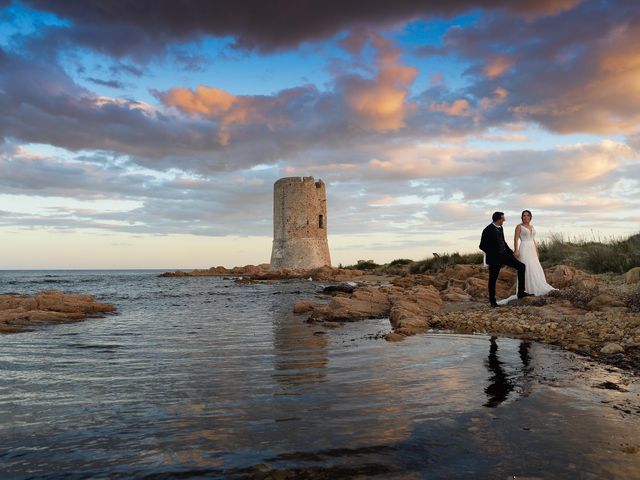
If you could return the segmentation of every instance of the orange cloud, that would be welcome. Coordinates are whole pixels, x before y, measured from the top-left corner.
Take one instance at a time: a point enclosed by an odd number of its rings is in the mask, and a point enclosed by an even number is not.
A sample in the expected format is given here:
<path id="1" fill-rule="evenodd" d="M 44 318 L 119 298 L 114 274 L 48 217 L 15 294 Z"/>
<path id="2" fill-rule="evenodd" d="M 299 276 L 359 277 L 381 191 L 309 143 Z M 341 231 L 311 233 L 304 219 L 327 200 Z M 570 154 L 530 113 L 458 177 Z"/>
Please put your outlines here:
<path id="1" fill-rule="evenodd" d="M 172 89 L 165 95 L 164 100 L 166 105 L 174 106 L 186 113 L 193 114 L 199 114 L 211 117 L 226 113 L 238 102 L 238 98 L 218 88 L 202 86 L 198 86 L 195 92 L 191 90 L 183 88 L 176 88 Z"/>
<path id="2" fill-rule="evenodd" d="M 495 78 L 501 76 L 514 62 L 514 60 L 508 57 L 504 56 L 498 56 L 493 59 L 486 64 L 483 71 L 486 76 L 490 78 Z"/>
<path id="3" fill-rule="evenodd" d="M 198 86 L 195 91 L 184 88 L 173 88 L 159 96 L 166 106 L 172 106 L 189 115 L 197 115 L 206 117 L 217 121 L 219 126 L 218 139 L 220 144 L 227 145 L 231 138 L 231 125 L 262 124 L 273 130 L 278 125 L 288 124 L 288 120 L 284 108 L 289 101 L 313 87 L 303 87 L 282 91 L 278 95 L 270 97 L 262 96 L 235 96 L 223 90 L 214 87 Z"/>
<path id="4" fill-rule="evenodd" d="M 381 132 L 397 130 L 405 126 L 405 118 L 408 112 L 416 106 L 407 103 L 408 89 L 415 80 L 419 71 L 413 67 L 404 66 L 399 64 L 400 51 L 393 47 L 389 41 L 380 35 L 372 35 L 372 42 L 377 52 L 378 75 L 373 79 L 352 79 L 346 83 L 345 103 L 360 126 Z"/>

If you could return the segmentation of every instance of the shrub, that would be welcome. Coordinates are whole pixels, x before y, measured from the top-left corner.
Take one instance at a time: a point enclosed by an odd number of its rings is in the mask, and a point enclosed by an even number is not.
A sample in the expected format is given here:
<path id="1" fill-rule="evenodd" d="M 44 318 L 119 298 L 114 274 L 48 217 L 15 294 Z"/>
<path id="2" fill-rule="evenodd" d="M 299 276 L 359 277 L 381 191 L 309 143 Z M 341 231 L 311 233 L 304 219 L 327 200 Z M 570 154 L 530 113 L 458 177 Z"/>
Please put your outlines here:
<path id="1" fill-rule="evenodd" d="M 400 258 L 402 259 L 396 259 L 392 261 L 387 265 L 390 267 L 397 266 L 401 266 L 411 264 L 413 261 L 410 259 L 404 259 Z"/>
<path id="2" fill-rule="evenodd" d="M 381 266 L 374 262 L 366 261 L 358 261 L 357 264 L 344 267 L 345 269 L 366 270 L 374 270 Z"/>
<path id="3" fill-rule="evenodd" d="M 410 264 L 409 269 L 411 274 L 430 272 L 438 272 L 443 270 L 450 266 L 458 264 L 477 264 L 482 263 L 483 255 L 479 253 L 467 254 L 461 254 L 457 252 L 451 254 L 446 253 L 441 255 L 440 254 L 434 253 L 432 258 L 427 259 Z"/>
<path id="4" fill-rule="evenodd" d="M 626 239 L 611 239 L 607 241 L 578 239 L 566 240 L 560 235 L 554 234 L 549 239 L 539 243 L 540 261 L 546 265 L 551 265 L 563 263 L 573 265 L 581 269 L 594 273 L 603 273 L 607 272 L 618 273 L 623 273 L 636 266 L 640 266 L 640 234 L 636 234 Z"/>

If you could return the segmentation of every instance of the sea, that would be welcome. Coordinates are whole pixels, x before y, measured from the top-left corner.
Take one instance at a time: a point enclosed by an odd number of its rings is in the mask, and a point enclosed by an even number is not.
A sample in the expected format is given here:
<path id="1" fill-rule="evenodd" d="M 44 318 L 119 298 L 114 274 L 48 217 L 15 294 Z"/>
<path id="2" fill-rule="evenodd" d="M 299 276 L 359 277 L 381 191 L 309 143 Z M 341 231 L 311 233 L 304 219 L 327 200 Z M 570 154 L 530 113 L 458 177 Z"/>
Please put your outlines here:
<path id="1" fill-rule="evenodd" d="M 39 326 L 29 332 L 0 336 L 0 479 L 129 479 L 246 478 L 523 479 L 640 479 L 640 390 L 637 377 L 550 346 L 515 339 L 441 333 L 419 334 L 397 343 L 383 340 L 390 328 L 389 319 L 370 319 L 330 329 L 291 312 L 296 300 L 326 301 L 322 283 L 302 280 L 240 285 L 228 277 L 159 277 L 155 270 L 61 271 L 0 271 L 0 293 L 34 294 L 47 289 L 90 294 L 117 307 L 117 314 L 74 323 Z M 616 384 L 617 391 L 601 387 Z"/>

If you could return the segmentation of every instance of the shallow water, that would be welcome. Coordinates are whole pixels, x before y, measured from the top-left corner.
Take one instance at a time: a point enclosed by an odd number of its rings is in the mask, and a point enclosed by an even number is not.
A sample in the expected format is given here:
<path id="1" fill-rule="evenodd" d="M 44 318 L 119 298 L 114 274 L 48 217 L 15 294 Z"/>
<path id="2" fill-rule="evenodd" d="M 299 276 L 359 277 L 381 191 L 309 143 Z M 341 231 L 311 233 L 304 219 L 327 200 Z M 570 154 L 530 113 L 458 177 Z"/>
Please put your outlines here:
<path id="1" fill-rule="evenodd" d="M 378 338 L 390 329 L 388 319 L 350 323 L 337 330 L 309 324 L 291 313 L 293 301 L 318 295 L 320 284 L 300 281 L 240 286 L 220 277 L 160 278 L 152 271 L 80 271 L 0 272 L 0 292 L 34 293 L 46 289 L 88 293 L 116 305 L 120 314 L 73 324 L 45 326 L 33 332 L 0 336 L 0 478 L 259 478 L 279 469 L 284 478 L 351 478 L 359 475 L 382 478 L 599 478 L 640 478 L 640 390 L 637 381 L 618 371 L 597 366 L 566 353 L 540 344 L 484 336 L 418 335 L 396 344 Z M 603 380 L 628 383 L 621 392 L 593 388 Z"/>

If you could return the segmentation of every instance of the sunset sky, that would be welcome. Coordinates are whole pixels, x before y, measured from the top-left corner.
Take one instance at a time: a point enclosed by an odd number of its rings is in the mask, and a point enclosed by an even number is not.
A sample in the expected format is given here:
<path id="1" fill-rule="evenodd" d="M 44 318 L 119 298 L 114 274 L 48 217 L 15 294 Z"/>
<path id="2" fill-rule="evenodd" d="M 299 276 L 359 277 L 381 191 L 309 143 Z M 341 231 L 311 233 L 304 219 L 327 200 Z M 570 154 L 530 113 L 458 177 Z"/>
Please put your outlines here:
<path id="1" fill-rule="evenodd" d="M 517 2 L 509 0 L 344 0 L 220 1 L 154 0 L 0 1 L 0 269 L 41 268 L 197 268 L 268 262 L 271 253 L 273 184 L 279 177 L 311 175 L 327 184 L 329 244 L 334 265 L 369 258 L 381 263 L 397 258 L 425 259 L 433 252 L 476 252 L 480 234 L 494 210 L 506 211 L 508 232 L 516 226 L 521 209 L 531 209 L 540 238 L 556 233 L 569 237 L 609 239 L 640 232 L 640 1 L 542 0 Z"/>

